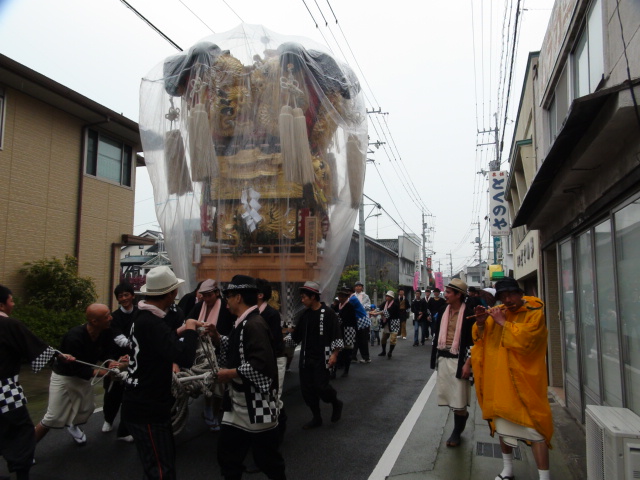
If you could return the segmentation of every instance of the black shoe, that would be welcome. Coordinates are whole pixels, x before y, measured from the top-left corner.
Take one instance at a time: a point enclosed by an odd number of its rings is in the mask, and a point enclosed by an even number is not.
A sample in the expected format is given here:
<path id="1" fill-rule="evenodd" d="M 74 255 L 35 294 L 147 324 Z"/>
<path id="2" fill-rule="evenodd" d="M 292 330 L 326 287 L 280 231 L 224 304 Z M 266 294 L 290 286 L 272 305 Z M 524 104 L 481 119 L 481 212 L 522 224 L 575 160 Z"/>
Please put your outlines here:
<path id="1" fill-rule="evenodd" d="M 333 410 L 332 414 L 331 419 L 332 422 L 336 422 L 340 420 L 343 407 L 343 402 L 339 400 L 336 400 L 333 405 Z"/>
<path id="2" fill-rule="evenodd" d="M 303 430 L 308 430 L 323 426 L 323 422 L 321 418 L 314 418 L 309 422 L 302 427 Z"/>
<path id="3" fill-rule="evenodd" d="M 386 350 L 384 350 L 379 354 L 377 355 L 379 356 L 385 356 L 386 354 Z"/>
<path id="4" fill-rule="evenodd" d="M 414 343 L 413 346 L 416 347 L 420 345 L 418 343 Z"/>
<path id="5" fill-rule="evenodd" d="M 392 355 L 391 351 L 390 351 L 387 356 L 388 359 L 390 360 L 392 357 Z"/>

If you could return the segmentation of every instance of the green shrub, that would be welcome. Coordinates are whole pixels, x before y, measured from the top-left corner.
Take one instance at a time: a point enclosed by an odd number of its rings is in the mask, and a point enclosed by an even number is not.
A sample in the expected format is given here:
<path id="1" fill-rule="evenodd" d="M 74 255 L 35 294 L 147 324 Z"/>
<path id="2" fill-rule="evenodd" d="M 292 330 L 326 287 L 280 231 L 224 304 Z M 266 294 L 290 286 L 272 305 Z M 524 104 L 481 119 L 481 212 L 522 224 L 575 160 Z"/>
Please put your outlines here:
<path id="1" fill-rule="evenodd" d="M 91 278 L 78 276 L 77 260 L 73 257 L 66 255 L 64 262 L 56 258 L 39 260 L 35 262 L 29 262 L 20 270 L 25 276 L 26 303 L 30 305 L 42 307 L 51 311 L 64 312 L 68 310 L 85 310 L 87 306 L 94 302 L 97 297 L 94 283 Z"/>
<path id="2" fill-rule="evenodd" d="M 17 299 L 16 306 L 12 315 L 21 321 L 37 336 L 50 345 L 55 348 L 59 348 L 62 337 L 70 328 L 85 323 L 85 316 L 84 311 L 74 309 L 61 312 L 50 310 L 39 306 L 31 305 L 25 305 Z"/>

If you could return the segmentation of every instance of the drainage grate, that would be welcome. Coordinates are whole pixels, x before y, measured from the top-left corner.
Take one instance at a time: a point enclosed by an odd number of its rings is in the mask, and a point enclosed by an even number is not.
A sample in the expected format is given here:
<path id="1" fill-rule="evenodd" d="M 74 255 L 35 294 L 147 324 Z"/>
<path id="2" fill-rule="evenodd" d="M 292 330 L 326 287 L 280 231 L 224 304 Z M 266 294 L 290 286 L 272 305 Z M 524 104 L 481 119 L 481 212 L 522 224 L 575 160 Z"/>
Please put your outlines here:
<path id="1" fill-rule="evenodd" d="M 493 458 L 502 459 L 502 454 L 501 449 L 499 443 L 495 443 L 477 442 L 476 452 L 476 456 L 481 456 Z M 514 458 L 516 460 L 522 460 L 522 456 L 519 447 L 515 447 L 513 450 Z"/>

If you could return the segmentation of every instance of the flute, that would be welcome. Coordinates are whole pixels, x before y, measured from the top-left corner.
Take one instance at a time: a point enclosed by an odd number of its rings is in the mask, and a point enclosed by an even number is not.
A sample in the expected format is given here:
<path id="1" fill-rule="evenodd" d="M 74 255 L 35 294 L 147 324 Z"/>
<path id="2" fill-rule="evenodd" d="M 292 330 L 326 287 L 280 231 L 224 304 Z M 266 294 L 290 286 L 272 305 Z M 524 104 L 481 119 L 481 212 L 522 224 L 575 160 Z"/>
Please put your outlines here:
<path id="1" fill-rule="evenodd" d="M 486 310 L 485 312 L 479 314 L 468 316 L 465 318 L 468 319 L 475 318 L 483 315 L 488 314 Z M 500 304 L 495 307 L 503 310 L 507 308 L 504 304 Z M 494 308 L 493 306 L 492 308 Z"/>

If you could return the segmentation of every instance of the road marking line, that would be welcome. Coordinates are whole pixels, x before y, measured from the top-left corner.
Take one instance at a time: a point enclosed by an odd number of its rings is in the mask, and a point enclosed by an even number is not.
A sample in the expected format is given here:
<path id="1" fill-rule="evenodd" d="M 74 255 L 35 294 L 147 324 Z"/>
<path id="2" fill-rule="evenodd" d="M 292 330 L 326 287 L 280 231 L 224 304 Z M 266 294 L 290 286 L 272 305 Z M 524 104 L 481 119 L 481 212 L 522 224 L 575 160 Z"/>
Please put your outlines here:
<path id="1" fill-rule="evenodd" d="M 437 376 L 434 372 L 425 386 L 411 409 L 383 454 L 368 480 L 385 480 L 390 473 L 398 458 L 400 453 L 413 429 L 429 398 L 435 386 Z"/>

